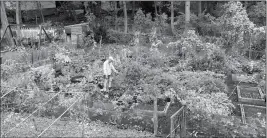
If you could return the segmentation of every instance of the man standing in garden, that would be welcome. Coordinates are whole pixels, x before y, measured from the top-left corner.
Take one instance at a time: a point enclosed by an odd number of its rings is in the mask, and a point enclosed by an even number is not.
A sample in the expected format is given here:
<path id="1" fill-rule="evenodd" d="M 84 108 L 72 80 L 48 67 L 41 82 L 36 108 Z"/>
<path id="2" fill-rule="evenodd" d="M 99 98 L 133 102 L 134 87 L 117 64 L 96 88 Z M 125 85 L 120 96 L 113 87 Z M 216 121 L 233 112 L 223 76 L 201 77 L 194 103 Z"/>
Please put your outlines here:
<path id="1" fill-rule="evenodd" d="M 118 73 L 118 71 L 114 68 L 113 64 L 114 60 L 113 57 L 110 56 L 104 63 L 103 65 L 104 77 L 104 86 L 103 91 L 106 91 L 107 89 L 107 84 L 108 82 L 108 87 L 110 90 L 112 78 L 112 72 Z"/>

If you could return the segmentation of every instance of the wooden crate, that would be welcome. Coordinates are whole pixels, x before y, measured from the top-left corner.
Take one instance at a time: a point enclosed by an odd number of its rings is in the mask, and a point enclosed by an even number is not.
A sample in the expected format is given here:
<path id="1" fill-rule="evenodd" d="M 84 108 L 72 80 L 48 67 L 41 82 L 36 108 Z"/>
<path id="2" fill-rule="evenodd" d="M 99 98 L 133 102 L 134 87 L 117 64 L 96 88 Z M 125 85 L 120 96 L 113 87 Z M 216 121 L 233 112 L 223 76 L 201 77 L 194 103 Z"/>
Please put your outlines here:
<path id="1" fill-rule="evenodd" d="M 256 99 L 252 98 L 242 97 L 241 92 L 242 94 L 241 88 L 245 88 L 243 87 L 237 86 L 237 90 L 238 100 L 239 101 L 243 103 L 257 105 L 266 105 L 265 100 L 263 98 L 264 96 L 261 90 L 261 88 L 257 87 L 252 87 L 250 88 L 254 88 L 258 90 L 257 92 L 258 92 L 261 98 L 260 99 Z"/>

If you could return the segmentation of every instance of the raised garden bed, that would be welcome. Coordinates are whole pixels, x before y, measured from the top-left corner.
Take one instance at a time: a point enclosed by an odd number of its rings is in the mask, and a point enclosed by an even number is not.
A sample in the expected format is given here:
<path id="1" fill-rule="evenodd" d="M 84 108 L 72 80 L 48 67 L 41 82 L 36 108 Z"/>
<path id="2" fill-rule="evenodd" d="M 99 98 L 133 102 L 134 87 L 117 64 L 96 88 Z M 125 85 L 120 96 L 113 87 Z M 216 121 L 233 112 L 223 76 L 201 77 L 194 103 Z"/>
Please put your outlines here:
<path id="1" fill-rule="evenodd" d="M 266 107 L 262 106 L 258 106 L 245 104 L 240 104 L 241 112 L 242 116 L 242 120 L 244 124 L 249 123 L 249 118 L 256 118 L 260 120 L 264 120 L 267 121 L 265 120 L 266 114 Z M 264 125 L 263 127 L 265 127 Z"/>
<path id="2" fill-rule="evenodd" d="M 247 87 L 237 86 L 238 101 L 244 103 L 256 105 L 265 105 L 265 100 L 263 98 L 263 94 L 260 88 L 258 87 Z"/>

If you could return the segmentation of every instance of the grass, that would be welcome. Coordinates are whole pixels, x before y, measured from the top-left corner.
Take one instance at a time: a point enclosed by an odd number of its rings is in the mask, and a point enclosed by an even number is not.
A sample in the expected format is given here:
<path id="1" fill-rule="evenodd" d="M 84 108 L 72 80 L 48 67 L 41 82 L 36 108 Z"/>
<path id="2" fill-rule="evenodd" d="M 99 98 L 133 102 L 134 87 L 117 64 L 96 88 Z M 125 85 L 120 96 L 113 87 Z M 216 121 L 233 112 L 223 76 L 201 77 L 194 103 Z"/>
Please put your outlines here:
<path id="1" fill-rule="evenodd" d="M 148 132 L 129 129 L 127 129 L 123 130 L 111 125 L 105 124 L 99 121 L 89 122 L 85 122 L 84 125 L 84 129 L 83 128 L 83 124 L 78 122 L 72 121 L 67 121 L 59 120 L 53 125 L 44 133 L 43 133 L 42 137 L 82 137 L 82 135 L 83 129 L 84 131 L 84 136 L 87 137 L 142 137 L 149 137 L 153 136 L 153 134 Z M 6 135 L 8 137 L 35 137 L 39 135 L 44 129 L 52 123 L 55 119 L 44 118 L 38 117 L 34 117 L 35 121 L 35 124 L 32 118 L 31 118 L 27 120 L 18 127 Z M 2 121 L 2 133 L 4 133 L 15 125 L 15 123 L 19 123 L 21 119 L 26 117 L 26 115 L 17 114 L 13 114 L 12 119 L 10 119 L 4 123 Z M 3 118 L 7 118 L 7 114 L 2 117 Z"/>

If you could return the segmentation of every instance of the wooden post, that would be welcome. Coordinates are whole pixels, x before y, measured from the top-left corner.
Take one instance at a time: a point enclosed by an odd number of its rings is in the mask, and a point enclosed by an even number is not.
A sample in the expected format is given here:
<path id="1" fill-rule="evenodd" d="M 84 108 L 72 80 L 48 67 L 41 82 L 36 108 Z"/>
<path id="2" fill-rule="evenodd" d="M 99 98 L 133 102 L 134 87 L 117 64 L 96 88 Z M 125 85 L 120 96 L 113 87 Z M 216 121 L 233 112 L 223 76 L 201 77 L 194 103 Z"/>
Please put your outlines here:
<path id="1" fill-rule="evenodd" d="M 37 19 L 37 15 L 35 15 L 36 19 L 36 26 L 38 24 Z"/>
<path id="2" fill-rule="evenodd" d="M 1 6 L 0 4 L 1 8 L 0 7 L 1 11 L 1 18 L 2 28 L 7 28 L 9 25 L 6 12 L 5 8 L 6 10 L 5 6 L 4 1 L 1 1 Z M 10 44 L 14 47 L 15 45 L 13 40 L 12 39 L 13 35 L 12 37 L 11 34 L 13 32 L 7 32 L 7 39 Z"/>
<path id="3" fill-rule="evenodd" d="M 13 41 L 15 46 L 18 46 L 16 44 L 16 40 L 14 38 L 10 25 L 8 25 L 9 30 L 11 35 L 11 37 Z"/>
<path id="4" fill-rule="evenodd" d="M 17 31 L 17 39 L 20 40 L 21 40 L 21 32 L 20 28 L 21 20 L 21 7 L 20 9 L 21 5 L 20 7 L 20 1 L 16 1 L 16 17 Z M 21 45 L 19 41 L 18 45 Z"/>
<path id="5" fill-rule="evenodd" d="M 158 115 L 157 111 L 158 113 L 157 104 L 157 97 L 155 97 L 154 100 L 154 112 L 153 116 L 154 130 L 154 136 L 158 135 L 157 134 L 158 128 Z"/>
<path id="6" fill-rule="evenodd" d="M 31 55 L 32 55 L 31 57 L 32 61 L 32 65 L 34 63 L 34 59 L 33 56 L 34 58 L 33 53 L 34 53 L 33 48 L 31 49 L 32 53 Z"/>
<path id="7" fill-rule="evenodd" d="M 84 138 L 84 126 L 85 118 L 83 113 L 83 120 L 82 124 L 83 122 L 82 127 L 82 138 Z M 82 101 L 83 111 L 85 114 L 85 106 L 83 102 Z M 83 92 L 83 101 L 85 101 L 85 94 Z"/>
<path id="8" fill-rule="evenodd" d="M 4 32 L 2 37 L 1 35 L 1 40 L 0 43 L 2 41 L 7 31 L 7 27 L 8 28 L 7 26 Z"/>
<path id="9" fill-rule="evenodd" d="M 42 30 L 42 26 L 40 24 L 39 29 L 40 27 L 39 38 L 38 48 L 40 48 L 41 44 L 41 40 Z"/>
<path id="10" fill-rule="evenodd" d="M 174 138 L 174 121 L 173 117 L 169 118 L 172 120 L 170 120 L 171 122 L 170 126 L 171 125 L 170 133 L 170 137 L 173 138 Z"/>
<path id="11" fill-rule="evenodd" d="M 102 36 L 101 36 L 99 49 L 99 60 L 100 58 L 100 54 L 102 42 Z"/>
<path id="12" fill-rule="evenodd" d="M 51 39 L 43 27 L 42 28 L 42 29 L 49 40 L 49 42 L 53 41 Z"/>
<path id="13" fill-rule="evenodd" d="M 267 47 L 265 47 L 265 63 L 266 61 L 265 66 L 265 71 L 264 69 L 265 73 L 265 80 L 266 78 L 265 83 L 265 87 L 264 85 L 265 91 L 265 96 L 266 96 L 267 82 Z M 267 40 L 266 43 L 267 45 Z M 267 10 L 267 7 L 266 8 Z M 267 120 L 267 117 L 266 118 Z M 267 131 L 266 132 L 267 134 Z"/>
<path id="14" fill-rule="evenodd" d="M 183 110 L 182 114 L 182 118 L 181 129 L 182 129 L 180 135 L 181 137 L 185 137 L 186 135 L 186 107 L 185 104 Z"/>
<path id="15" fill-rule="evenodd" d="M 80 48 L 79 40 L 80 38 L 80 34 L 76 34 L 77 38 L 77 41 L 76 48 Z"/>

